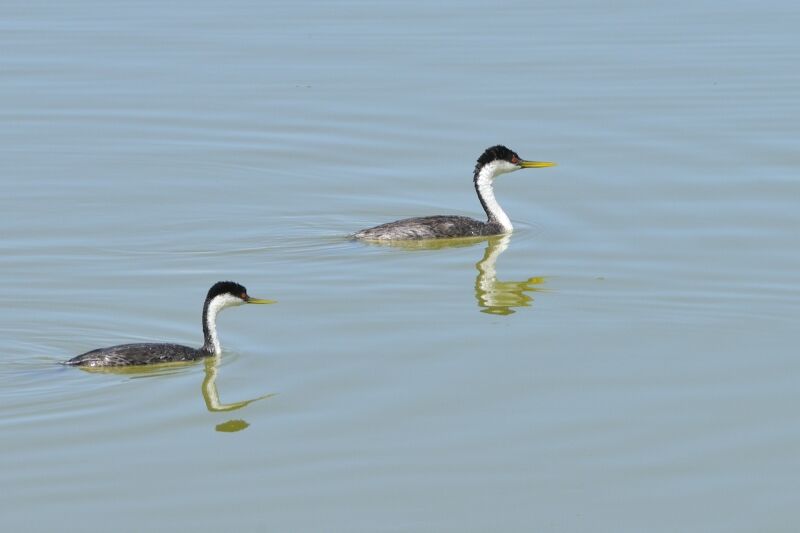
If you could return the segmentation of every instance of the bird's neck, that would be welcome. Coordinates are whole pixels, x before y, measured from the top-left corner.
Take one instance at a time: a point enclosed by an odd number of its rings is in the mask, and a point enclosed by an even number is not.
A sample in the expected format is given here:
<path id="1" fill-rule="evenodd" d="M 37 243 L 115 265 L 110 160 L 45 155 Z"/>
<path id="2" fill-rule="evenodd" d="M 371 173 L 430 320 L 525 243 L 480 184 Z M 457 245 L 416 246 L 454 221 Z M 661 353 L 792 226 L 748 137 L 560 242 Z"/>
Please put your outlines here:
<path id="1" fill-rule="evenodd" d="M 487 215 L 488 223 L 495 223 L 502 227 L 503 231 L 507 233 L 512 231 L 513 227 L 509 218 L 495 198 L 493 187 L 493 179 L 499 174 L 492 164 L 487 164 L 475 174 L 474 181 L 476 191 L 482 206 Z"/>
<path id="2" fill-rule="evenodd" d="M 204 305 L 203 312 L 203 322 L 204 344 L 201 349 L 211 354 L 218 355 L 222 352 L 221 347 L 218 337 L 216 327 L 216 320 L 217 314 L 221 307 L 215 300 L 207 300 Z"/>

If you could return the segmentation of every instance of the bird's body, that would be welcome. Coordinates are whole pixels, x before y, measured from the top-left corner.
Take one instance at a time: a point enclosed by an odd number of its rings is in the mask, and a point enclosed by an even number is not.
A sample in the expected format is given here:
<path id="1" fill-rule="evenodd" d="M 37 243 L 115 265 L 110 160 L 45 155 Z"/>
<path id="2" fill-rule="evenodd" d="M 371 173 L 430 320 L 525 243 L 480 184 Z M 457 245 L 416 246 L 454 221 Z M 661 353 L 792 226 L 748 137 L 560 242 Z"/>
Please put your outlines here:
<path id="1" fill-rule="evenodd" d="M 243 286 L 233 282 L 218 282 L 212 286 L 207 295 L 203 309 L 203 320 L 204 344 L 198 349 L 176 344 L 164 343 L 140 343 L 126 344 L 92 350 L 64 362 L 65 365 L 75 366 L 104 367 L 143 365 L 171 362 L 191 361 L 221 353 L 221 349 L 216 330 L 216 315 L 224 308 L 248 303 L 257 304 L 275 303 L 273 301 L 250 298 Z"/>
<path id="2" fill-rule="evenodd" d="M 75 366 L 106 367 L 113 366 L 144 365 L 171 362 L 193 361 L 212 355 L 213 352 L 176 344 L 162 343 L 133 343 L 92 350 L 67 361 L 63 364 Z"/>
<path id="3" fill-rule="evenodd" d="M 412 240 L 485 236 L 511 233 L 513 227 L 509 218 L 495 199 L 493 188 L 493 180 L 499 175 L 525 168 L 552 167 L 554 163 L 546 162 L 526 161 L 522 159 L 513 151 L 501 145 L 488 148 L 479 158 L 475 168 L 473 180 L 476 192 L 487 217 L 485 222 L 462 216 L 441 215 L 403 219 L 362 230 L 351 236 L 356 239 L 377 241 L 394 240 Z"/>
<path id="4" fill-rule="evenodd" d="M 502 226 L 496 223 L 479 221 L 465 216 L 445 215 L 432 216 L 403 219 L 360 231 L 353 236 L 356 238 L 366 240 L 412 240 L 446 238 L 475 237 L 500 234 L 504 232 Z"/>

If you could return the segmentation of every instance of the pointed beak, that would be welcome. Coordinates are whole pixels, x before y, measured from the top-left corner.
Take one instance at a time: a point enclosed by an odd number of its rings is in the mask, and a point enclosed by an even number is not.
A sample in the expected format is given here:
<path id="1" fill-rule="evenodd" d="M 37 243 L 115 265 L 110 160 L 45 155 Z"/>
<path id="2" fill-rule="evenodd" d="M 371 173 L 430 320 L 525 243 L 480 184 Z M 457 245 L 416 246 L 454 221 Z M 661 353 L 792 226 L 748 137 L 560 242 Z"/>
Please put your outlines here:
<path id="1" fill-rule="evenodd" d="M 245 301 L 247 302 L 245 303 L 252 304 L 274 304 L 278 302 L 274 300 L 264 299 L 252 298 L 248 296 L 247 297 Z"/>
<path id="2" fill-rule="evenodd" d="M 553 162 L 529 161 L 521 160 L 519 164 L 522 168 L 539 168 L 555 166 L 557 164 Z"/>

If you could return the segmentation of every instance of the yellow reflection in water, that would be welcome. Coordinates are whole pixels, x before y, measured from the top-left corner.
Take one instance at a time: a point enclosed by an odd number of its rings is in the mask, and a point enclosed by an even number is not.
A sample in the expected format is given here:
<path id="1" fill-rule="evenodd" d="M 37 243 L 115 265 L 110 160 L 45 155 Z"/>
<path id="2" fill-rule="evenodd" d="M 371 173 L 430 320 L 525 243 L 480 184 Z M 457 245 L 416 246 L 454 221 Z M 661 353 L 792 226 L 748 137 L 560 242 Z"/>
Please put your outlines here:
<path id="1" fill-rule="evenodd" d="M 120 375 L 130 375 L 131 379 L 174 374 L 178 373 L 195 363 L 194 361 L 181 361 L 179 362 L 167 362 L 148 365 L 114 366 L 99 367 L 81 366 L 75 367 L 82 371 L 90 373 L 100 373 Z"/>
<path id="2" fill-rule="evenodd" d="M 215 430 L 219 432 L 235 432 L 240 431 L 249 427 L 249 423 L 243 420 L 237 419 L 233 419 L 226 422 L 219 424 L 215 426 Z"/>
<path id="3" fill-rule="evenodd" d="M 390 247 L 413 251 L 414 250 L 438 250 L 448 248 L 468 247 L 487 240 L 489 238 L 485 236 L 479 236 L 475 237 L 444 238 L 440 239 L 404 240 L 370 240 L 364 241 L 366 244 Z"/>
<path id="4" fill-rule="evenodd" d="M 496 263 L 498 258 L 508 247 L 511 238 L 510 234 L 489 238 L 483 258 L 476 263 L 478 274 L 475 284 L 475 295 L 482 312 L 497 315 L 508 315 L 516 312 L 513 308 L 530 306 L 533 301 L 533 296 L 528 293 L 542 292 L 546 289 L 542 286 L 546 280 L 544 276 L 533 277 L 519 281 L 501 281 L 497 280 Z"/>
<path id="5" fill-rule="evenodd" d="M 271 397 L 275 394 L 262 395 L 256 398 L 226 404 L 221 402 L 216 383 L 220 360 L 220 356 L 204 357 L 205 373 L 201 388 L 204 401 L 209 412 L 224 412 L 237 410 L 256 401 Z M 107 373 L 123 375 L 131 375 L 131 379 L 173 374 L 178 372 L 196 363 L 196 361 L 185 361 L 183 362 L 169 362 L 150 365 L 108 367 L 77 367 L 84 371 L 94 373 Z M 231 432 L 240 431 L 247 428 L 250 424 L 243 420 L 233 419 L 217 425 L 215 429 L 221 432 Z"/>
<path id="6" fill-rule="evenodd" d="M 274 394 L 269 394 L 248 400 L 240 401 L 227 404 L 223 404 L 220 400 L 216 384 L 217 373 L 220 360 L 220 356 L 211 356 L 204 359 L 205 367 L 205 377 L 203 381 L 202 388 L 203 397 L 207 408 L 210 412 L 223 412 L 236 410 L 256 401 L 274 396 Z"/>
<path id="7" fill-rule="evenodd" d="M 515 312 L 514 308 L 531 306 L 534 299 L 532 293 L 546 291 L 543 285 L 547 279 L 543 276 L 537 276 L 518 281 L 501 281 L 497 280 L 496 263 L 499 257 L 509 246 L 511 239 L 510 235 L 487 236 L 446 239 L 410 240 L 366 241 L 369 245 L 379 245 L 413 251 L 420 250 L 438 250 L 446 248 L 465 247 L 472 246 L 485 241 L 487 245 L 482 259 L 476 263 L 478 273 L 475 283 L 475 296 L 482 313 L 498 315 L 509 315 Z"/>

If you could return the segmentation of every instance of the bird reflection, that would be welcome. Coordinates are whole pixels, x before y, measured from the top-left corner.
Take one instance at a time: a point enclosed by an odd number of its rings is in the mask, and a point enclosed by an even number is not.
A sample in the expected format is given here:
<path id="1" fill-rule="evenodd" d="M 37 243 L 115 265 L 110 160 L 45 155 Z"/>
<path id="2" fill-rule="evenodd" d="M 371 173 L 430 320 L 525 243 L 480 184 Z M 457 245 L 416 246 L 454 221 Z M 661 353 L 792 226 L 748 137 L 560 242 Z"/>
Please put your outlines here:
<path id="1" fill-rule="evenodd" d="M 203 381 L 202 388 L 203 397 L 209 412 L 223 412 L 236 410 L 256 401 L 273 396 L 275 394 L 269 394 L 248 400 L 241 401 L 225 404 L 220 401 L 216 383 L 219 362 L 219 356 L 213 356 L 204 359 L 205 367 L 205 377 Z"/>
<path id="2" fill-rule="evenodd" d="M 516 307 L 529 307 L 533 301 L 533 296 L 528 293 L 543 292 L 544 277 L 533 277 L 520 281 L 501 281 L 497 280 L 496 262 L 499 257 L 508 247 L 511 239 L 509 234 L 488 239 L 483 258 L 475 264 L 478 271 L 475 283 L 475 295 L 481 312 L 496 315 L 508 315 L 514 313 Z"/>
<path id="3" fill-rule="evenodd" d="M 202 393 L 207 408 L 209 412 L 225 412 L 237 410 L 250 404 L 256 401 L 271 397 L 275 394 L 264 395 L 251 399 L 226 404 L 221 402 L 216 384 L 216 380 L 220 361 L 220 356 L 211 356 L 204 359 L 205 369 L 205 377 L 202 384 Z M 231 432 L 240 431 L 247 428 L 249 425 L 245 420 L 229 420 L 216 426 L 215 429 L 221 432 Z"/>
<path id="4" fill-rule="evenodd" d="M 446 248 L 467 247 L 486 241 L 486 247 L 482 259 L 475 264 L 478 271 L 475 283 L 475 295 L 480 312 L 496 315 L 509 315 L 515 313 L 515 308 L 531 306 L 534 299 L 532 293 L 544 291 L 545 276 L 533 277 L 519 281 L 501 281 L 497 280 L 496 263 L 499 257 L 509 246 L 511 239 L 510 233 L 498 236 L 445 239 L 395 241 L 370 241 L 369 245 L 387 246 L 411 251 L 420 250 L 437 250 Z"/>
<path id="5" fill-rule="evenodd" d="M 227 412 L 237 410 L 254 402 L 274 396 L 274 393 L 260 396 L 252 399 L 229 403 L 221 403 L 216 382 L 221 356 L 217 355 L 203 358 L 205 374 L 201 387 L 203 399 L 209 412 Z M 131 379 L 160 376 L 174 374 L 193 366 L 197 362 L 172 362 L 146 366 L 110 367 L 78 367 L 84 372 L 123 375 L 130 375 Z M 222 432 L 233 432 L 245 429 L 250 425 L 245 420 L 233 419 L 216 425 L 215 430 Z"/>

